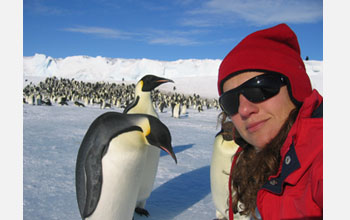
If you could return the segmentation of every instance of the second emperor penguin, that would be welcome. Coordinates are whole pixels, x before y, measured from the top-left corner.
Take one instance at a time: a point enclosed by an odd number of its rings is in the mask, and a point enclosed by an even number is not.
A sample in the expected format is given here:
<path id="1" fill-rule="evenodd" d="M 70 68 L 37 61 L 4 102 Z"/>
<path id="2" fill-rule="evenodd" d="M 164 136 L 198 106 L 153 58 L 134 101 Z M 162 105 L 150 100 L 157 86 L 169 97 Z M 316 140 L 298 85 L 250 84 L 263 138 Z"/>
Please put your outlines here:
<path id="1" fill-rule="evenodd" d="M 232 122 L 225 122 L 224 126 L 215 138 L 210 168 L 210 177 L 211 191 L 214 204 L 216 208 L 216 218 L 220 220 L 229 219 L 228 214 L 228 205 L 229 187 L 228 189 L 230 171 L 232 162 L 233 155 L 235 154 L 239 147 L 234 141 L 232 137 Z M 237 214 L 234 215 L 234 219 L 245 220 L 249 220 L 249 217 L 244 215 Z"/>
<path id="2" fill-rule="evenodd" d="M 84 137 L 78 152 L 76 164 L 76 192 L 78 205 L 82 219 L 87 220 L 132 220 L 134 212 L 138 194 L 141 188 L 143 173 L 146 172 L 144 168 L 147 161 L 147 149 L 156 147 L 165 151 L 171 155 L 176 163 L 177 161 L 171 145 L 171 136 L 167 127 L 158 119 L 152 116 L 144 114 L 137 114 L 129 115 L 116 112 L 107 112 L 98 117 L 90 126 Z"/>
<path id="3" fill-rule="evenodd" d="M 136 114 L 140 113 L 144 114 L 148 114 L 158 118 L 158 114 L 155 110 L 152 102 L 151 91 L 160 85 L 169 82 L 173 82 L 172 80 L 160 77 L 153 75 L 146 75 L 140 79 L 136 85 L 135 90 L 135 98 L 133 102 L 125 108 L 123 113 L 130 114 Z M 146 202 L 152 191 L 158 167 L 159 160 L 160 154 L 160 149 L 154 147 L 152 148 L 148 148 L 146 164 L 145 165 L 145 172 L 143 172 L 141 180 L 141 187 L 139 192 L 135 211 L 139 214 L 149 216 L 148 210 L 144 209 Z"/>

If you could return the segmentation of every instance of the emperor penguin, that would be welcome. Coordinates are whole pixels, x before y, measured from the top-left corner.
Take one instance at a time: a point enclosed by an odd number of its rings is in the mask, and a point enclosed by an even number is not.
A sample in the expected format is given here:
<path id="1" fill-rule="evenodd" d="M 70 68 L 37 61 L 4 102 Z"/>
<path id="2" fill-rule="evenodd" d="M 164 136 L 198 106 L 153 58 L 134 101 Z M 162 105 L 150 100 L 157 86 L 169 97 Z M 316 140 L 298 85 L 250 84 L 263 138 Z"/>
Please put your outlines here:
<path id="1" fill-rule="evenodd" d="M 172 110 L 173 111 L 172 116 L 175 118 L 179 118 L 180 116 L 180 109 L 181 111 L 180 106 L 180 102 L 177 102 Z"/>
<path id="2" fill-rule="evenodd" d="M 211 191 L 214 204 L 216 208 L 216 218 L 220 220 L 229 219 L 228 214 L 228 210 L 229 182 L 229 178 L 232 161 L 234 155 L 239 147 L 234 141 L 232 135 L 232 122 L 225 122 L 220 132 L 216 135 L 214 143 L 212 156 L 211 160 L 210 171 L 210 179 Z M 238 213 L 234 215 L 234 219 L 245 220 L 250 220 L 249 216 L 241 215 Z"/>
<path id="3" fill-rule="evenodd" d="M 34 93 L 31 93 L 27 98 L 28 104 L 33 105 L 35 105 L 35 100 Z"/>
<path id="4" fill-rule="evenodd" d="M 181 106 L 181 110 L 180 115 L 186 115 L 187 113 L 187 103 L 185 100 L 184 102 Z"/>
<path id="5" fill-rule="evenodd" d="M 83 101 L 84 101 L 84 105 L 87 106 L 89 105 L 89 100 L 88 96 L 84 96 Z"/>
<path id="6" fill-rule="evenodd" d="M 74 105 L 80 107 L 84 107 L 86 106 L 82 103 L 78 101 L 74 101 Z"/>
<path id="7" fill-rule="evenodd" d="M 37 105 L 41 105 L 42 103 L 42 95 L 39 93 L 38 93 L 35 98 L 35 102 Z"/>
<path id="8" fill-rule="evenodd" d="M 166 102 L 162 100 L 161 99 L 159 106 L 160 113 L 161 111 L 163 114 L 164 109 L 166 105 Z"/>
<path id="9" fill-rule="evenodd" d="M 83 139 L 77 155 L 76 166 L 76 192 L 78 205 L 82 219 L 87 220 L 132 220 L 139 192 L 143 182 L 143 173 L 146 172 L 145 167 L 147 160 L 147 148 L 155 148 L 162 149 L 172 156 L 177 164 L 177 160 L 171 145 L 171 136 L 169 130 L 158 118 L 144 114 L 124 114 L 116 112 L 106 112 L 94 120 L 88 129 Z"/>
<path id="10" fill-rule="evenodd" d="M 158 118 L 158 114 L 155 110 L 152 102 L 151 91 L 160 85 L 164 83 L 170 82 L 174 82 L 173 80 L 159 77 L 154 75 L 146 75 L 140 79 L 137 83 L 135 87 L 135 97 L 132 103 L 125 108 L 123 113 L 130 114 L 140 113 L 145 114 L 151 115 Z M 147 149 L 147 158 L 145 166 L 145 170 L 142 174 L 140 191 L 138 193 L 137 201 L 137 205 L 135 211 L 139 214 L 149 216 L 148 210 L 144 209 L 146 202 L 152 191 L 158 167 L 159 160 L 160 154 L 160 149 L 154 147 Z"/>

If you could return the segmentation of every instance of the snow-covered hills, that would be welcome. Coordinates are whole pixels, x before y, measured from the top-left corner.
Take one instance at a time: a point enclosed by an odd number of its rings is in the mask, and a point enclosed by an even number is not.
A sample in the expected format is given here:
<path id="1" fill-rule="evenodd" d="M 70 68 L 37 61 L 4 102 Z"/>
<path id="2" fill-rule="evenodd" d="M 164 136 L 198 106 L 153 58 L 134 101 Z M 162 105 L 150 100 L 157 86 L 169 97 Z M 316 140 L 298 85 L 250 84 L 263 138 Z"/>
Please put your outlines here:
<path id="1" fill-rule="evenodd" d="M 27 77 L 49 77 L 53 76 L 86 81 L 118 81 L 135 82 L 143 76 L 147 74 L 152 74 L 173 79 L 176 85 L 167 84 L 162 87 L 164 89 L 172 89 L 175 85 L 178 92 L 187 93 L 191 94 L 196 93 L 208 97 L 217 97 L 217 92 L 216 85 L 218 68 L 221 62 L 221 59 L 182 59 L 174 61 L 164 61 L 145 59 L 108 58 L 99 56 L 95 57 L 83 56 L 72 56 L 64 58 L 53 58 L 40 53 L 33 56 L 23 58 L 23 71 L 24 79 Z M 323 75 L 323 61 L 305 61 L 305 65 L 312 82 L 314 88 L 317 88 L 322 95 L 323 85 L 322 81 Z"/>

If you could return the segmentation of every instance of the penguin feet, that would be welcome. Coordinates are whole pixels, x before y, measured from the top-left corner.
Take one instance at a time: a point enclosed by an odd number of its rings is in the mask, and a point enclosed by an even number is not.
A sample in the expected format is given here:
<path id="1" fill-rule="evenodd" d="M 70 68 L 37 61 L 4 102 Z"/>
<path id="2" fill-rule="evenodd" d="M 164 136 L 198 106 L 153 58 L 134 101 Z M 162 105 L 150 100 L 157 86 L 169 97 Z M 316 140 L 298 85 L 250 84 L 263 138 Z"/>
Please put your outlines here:
<path id="1" fill-rule="evenodd" d="M 135 208 L 135 212 L 139 215 L 148 217 L 149 216 L 149 212 L 145 209 L 137 207 Z"/>

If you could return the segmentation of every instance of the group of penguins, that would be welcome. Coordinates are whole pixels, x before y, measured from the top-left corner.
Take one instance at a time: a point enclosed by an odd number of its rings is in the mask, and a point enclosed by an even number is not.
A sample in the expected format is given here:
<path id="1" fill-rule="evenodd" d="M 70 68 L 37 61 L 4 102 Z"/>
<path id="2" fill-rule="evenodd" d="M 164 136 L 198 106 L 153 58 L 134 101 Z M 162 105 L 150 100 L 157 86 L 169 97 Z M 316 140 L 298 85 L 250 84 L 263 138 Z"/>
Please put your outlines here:
<path id="1" fill-rule="evenodd" d="M 54 101 L 60 103 L 77 100 L 85 99 L 85 94 L 90 94 L 90 101 L 97 102 L 102 96 L 107 101 L 118 100 L 119 96 L 128 97 L 120 103 L 133 98 L 127 105 L 122 113 L 114 111 L 104 112 L 92 122 L 84 136 L 77 154 L 75 174 L 76 194 L 80 215 L 83 220 L 134 220 L 134 213 L 144 216 L 150 216 L 149 212 L 145 208 L 146 202 L 152 191 L 156 176 L 161 149 L 169 154 L 177 164 L 177 158 L 172 147 L 170 131 L 164 123 L 159 120 L 155 104 L 167 100 L 167 96 L 153 90 L 163 83 L 173 82 L 172 80 L 152 75 L 146 75 L 134 86 L 98 83 L 85 85 L 81 82 L 64 80 L 59 81 L 55 78 L 48 78 L 37 87 L 28 86 L 24 89 L 25 101 L 30 104 L 32 93 L 42 95 L 40 102 L 45 103 Z M 228 182 L 232 158 L 238 147 L 232 139 L 232 127 L 227 121 L 228 126 L 223 126 L 220 132 L 215 136 L 210 169 L 210 179 L 212 195 L 216 210 L 216 218 L 221 220 L 228 219 Z M 249 219 L 248 217 L 235 214 L 235 219 Z M 134 97 L 128 93 L 129 90 L 133 90 Z M 39 103 L 35 97 L 33 102 Z M 189 105 L 190 100 L 186 99 Z M 92 89 L 95 93 L 91 94 Z"/>
<path id="2" fill-rule="evenodd" d="M 101 109 L 116 108 L 120 108 L 124 109 L 132 103 L 136 97 L 135 91 L 136 87 L 140 87 L 140 82 L 146 82 L 143 88 L 147 90 L 148 85 L 146 80 L 152 80 L 153 75 L 146 75 L 143 79 L 138 81 L 136 85 L 132 84 L 127 85 L 124 83 L 119 84 L 106 82 L 88 82 L 78 81 L 74 79 L 70 79 L 53 77 L 48 77 L 36 85 L 31 82 L 24 87 L 23 92 L 23 103 L 34 105 L 46 105 L 50 106 L 54 104 L 63 106 L 72 103 L 76 106 L 81 107 L 99 105 Z M 175 118 L 179 118 L 188 114 L 187 109 L 192 108 L 200 112 L 213 108 L 219 109 L 218 99 L 201 98 L 199 94 L 187 95 L 175 93 L 176 87 L 173 88 L 174 92 L 164 92 L 154 89 L 151 90 L 151 99 L 153 106 L 157 111 L 162 113 L 166 112 L 167 108 L 171 108 L 171 116 Z M 171 79 L 166 82 L 173 82 Z"/>

